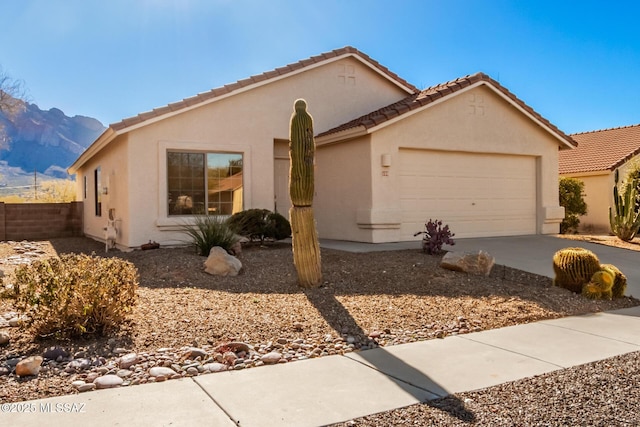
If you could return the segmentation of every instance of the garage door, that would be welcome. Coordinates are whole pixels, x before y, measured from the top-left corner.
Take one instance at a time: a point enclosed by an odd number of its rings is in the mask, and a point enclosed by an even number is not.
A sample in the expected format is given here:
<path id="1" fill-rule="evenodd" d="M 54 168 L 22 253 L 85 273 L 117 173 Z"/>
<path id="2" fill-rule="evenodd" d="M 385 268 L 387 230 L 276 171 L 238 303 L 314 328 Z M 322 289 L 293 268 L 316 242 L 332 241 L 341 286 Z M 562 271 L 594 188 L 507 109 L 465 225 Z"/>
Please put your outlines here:
<path id="1" fill-rule="evenodd" d="M 424 223 L 430 219 L 441 219 L 459 237 L 479 237 L 536 234 L 536 162 L 534 157 L 522 156 L 402 149 L 400 153 L 400 173 L 402 222 L 401 229 L 403 239 L 412 240 L 415 232 L 424 230 Z"/>

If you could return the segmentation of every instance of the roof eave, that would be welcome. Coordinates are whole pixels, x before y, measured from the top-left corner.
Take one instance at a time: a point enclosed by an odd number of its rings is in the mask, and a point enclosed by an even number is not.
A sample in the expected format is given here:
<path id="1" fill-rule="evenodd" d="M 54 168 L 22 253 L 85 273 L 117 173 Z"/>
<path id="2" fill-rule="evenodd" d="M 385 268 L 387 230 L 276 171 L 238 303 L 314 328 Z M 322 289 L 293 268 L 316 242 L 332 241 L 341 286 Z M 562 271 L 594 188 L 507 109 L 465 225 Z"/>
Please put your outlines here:
<path id="1" fill-rule="evenodd" d="M 234 89 L 226 93 L 212 96 L 208 99 L 192 103 L 188 100 L 208 96 L 219 89 L 212 89 L 211 91 L 201 93 L 193 97 L 169 105 L 174 105 L 183 102 L 186 104 L 184 107 L 169 111 L 164 112 L 155 116 L 150 114 L 157 110 L 165 110 L 165 106 L 148 112 L 144 112 L 111 125 L 112 127 L 116 128 L 119 134 L 131 131 L 145 126 L 189 111 L 254 89 L 263 86 L 279 81 L 348 57 L 352 57 L 357 60 L 382 77 L 405 92 L 409 95 L 416 92 L 416 88 L 409 85 L 404 84 L 400 81 L 385 73 L 372 62 L 371 62 L 358 51 L 347 51 L 340 55 L 334 56 L 279 75 L 275 75 L 267 79 L 262 80 L 240 87 Z M 127 122 L 132 122 L 128 126 Z M 233 84 L 225 86 L 233 86 Z"/>
<path id="2" fill-rule="evenodd" d="M 529 118 L 559 141 L 560 149 L 574 149 L 578 144 L 571 138 L 568 135 L 560 134 L 554 129 L 550 127 L 529 111 L 501 90 L 488 82 L 482 81 L 477 84 L 484 84 L 509 103 Z"/>
<path id="3" fill-rule="evenodd" d="M 67 168 L 68 175 L 73 175 L 92 157 L 120 134 L 122 132 L 116 131 L 110 127 L 109 127 L 80 155 L 72 165 Z"/>
<path id="4" fill-rule="evenodd" d="M 342 142 L 362 136 L 366 135 L 371 132 L 364 126 L 357 126 L 352 128 L 322 136 L 316 137 L 315 140 L 317 146 L 323 146 L 330 145 L 335 143 Z"/>

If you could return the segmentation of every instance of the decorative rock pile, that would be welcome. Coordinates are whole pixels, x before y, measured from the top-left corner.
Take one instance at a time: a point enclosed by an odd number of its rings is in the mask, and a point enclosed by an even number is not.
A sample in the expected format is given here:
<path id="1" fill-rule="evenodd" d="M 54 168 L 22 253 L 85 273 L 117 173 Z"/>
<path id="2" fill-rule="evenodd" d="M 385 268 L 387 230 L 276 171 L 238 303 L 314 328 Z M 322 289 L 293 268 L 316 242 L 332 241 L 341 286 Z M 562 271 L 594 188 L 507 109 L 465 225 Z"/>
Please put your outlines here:
<path id="1" fill-rule="evenodd" d="M 47 253 L 42 248 L 43 244 L 38 242 L 30 242 L 26 241 L 18 242 L 9 241 L 8 243 L 16 253 L 16 255 L 12 255 L 6 258 L 0 259 L 0 264 L 14 265 L 29 264 L 35 259 L 40 258 Z"/>
<path id="2" fill-rule="evenodd" d="M 39 375 L 56 375 L 69 378 L 70 382 L 79 392 L 164 381 L 224 371 L 245 369 L 331 355 L 340 355 L 355 351 L 406 343 L 482 330 L 479 322 L 469 322 L 463 317 L 458 317 L 455 321 L 445 325 L 429 324 L 418 330 L 375 331 L 364 337 L 343 333 L 341 337 L 330 334 L 303 339 L 282 338 L 255 346 L 242 342 L 231 342 L 218 345 L 189 346 L 178 348 L 160 348 L 153 352 L 134 352 L 116 346 L 115 340 L 109 340 L 109 351 L 107 356 L 89 355 L 87 351 L 81 350 L 72 355 L 62 347 L 51 347 L 41 355 L 27 357 L 11 356 L 4 361 L 0 360 L 0 375 L 32 376 Z"/>

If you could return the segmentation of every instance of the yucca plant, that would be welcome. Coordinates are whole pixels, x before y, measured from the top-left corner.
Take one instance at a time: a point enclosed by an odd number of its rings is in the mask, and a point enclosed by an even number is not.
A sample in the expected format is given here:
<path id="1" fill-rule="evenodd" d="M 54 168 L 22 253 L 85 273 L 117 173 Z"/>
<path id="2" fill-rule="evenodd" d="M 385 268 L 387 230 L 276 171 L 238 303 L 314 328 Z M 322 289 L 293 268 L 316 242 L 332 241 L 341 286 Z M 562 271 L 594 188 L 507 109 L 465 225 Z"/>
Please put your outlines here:
<path id="1" fill-rule="evenodd" d="M 208 256 L 210 252 L 211 248 L 218 246 L 223 248 L 228 251 L 240 240 L 239 236 L 234 233 L 227 223 L 224 217 L 212 215 L 200 215 L 195 217 L 194 223 L 186 223 L 181 226 L 181 231 L 190 237 L 190 241 L 195 247 L 199 255 Z"/>
<path id="2" fill-rule="evenodd" d="M 631 241 L 637 233 L 640 226 L 640 211 L 635 210 L 638 183 L 638 179 L 628 179 L 625 183 L 621 183 L 623 190 L 622 195 L 618 189 L 619 179 L 619 172 L 617 168 L 614 175 L 615 184 L 613 190 L 614 204 L 614 208 L 609 207 L 609 214 L 611 231 L 620 239 L 624 241 Z"/>

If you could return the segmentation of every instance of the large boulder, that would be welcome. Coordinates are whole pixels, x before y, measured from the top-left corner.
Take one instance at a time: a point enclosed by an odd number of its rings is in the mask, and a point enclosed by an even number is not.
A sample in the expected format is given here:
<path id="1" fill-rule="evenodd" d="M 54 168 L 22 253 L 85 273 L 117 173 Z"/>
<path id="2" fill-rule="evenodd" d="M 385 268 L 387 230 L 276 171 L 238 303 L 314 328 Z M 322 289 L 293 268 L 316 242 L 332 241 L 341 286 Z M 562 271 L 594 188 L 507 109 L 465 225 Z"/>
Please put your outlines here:
<path id="1" fill-rule="evenodd" d="M 220 247 L 212 247 L 210 253 L 207 259 L 204 263 L 205 272 L 213 275 L 228 276 L 234 276 L 238 275 L 242 267 L 240 260 L 233 256 L 228 254 L 224 248 Z"/>
<path id="2" fill-rule="evenodd" d="M 481 250 L 477 253 L 447 252 L 442 259 L 440 266 L 443 268 L 455 271 L 465 272 L 471 274 L 488 276 L 495 262 L 495 258 L 488 253 Z"/>

